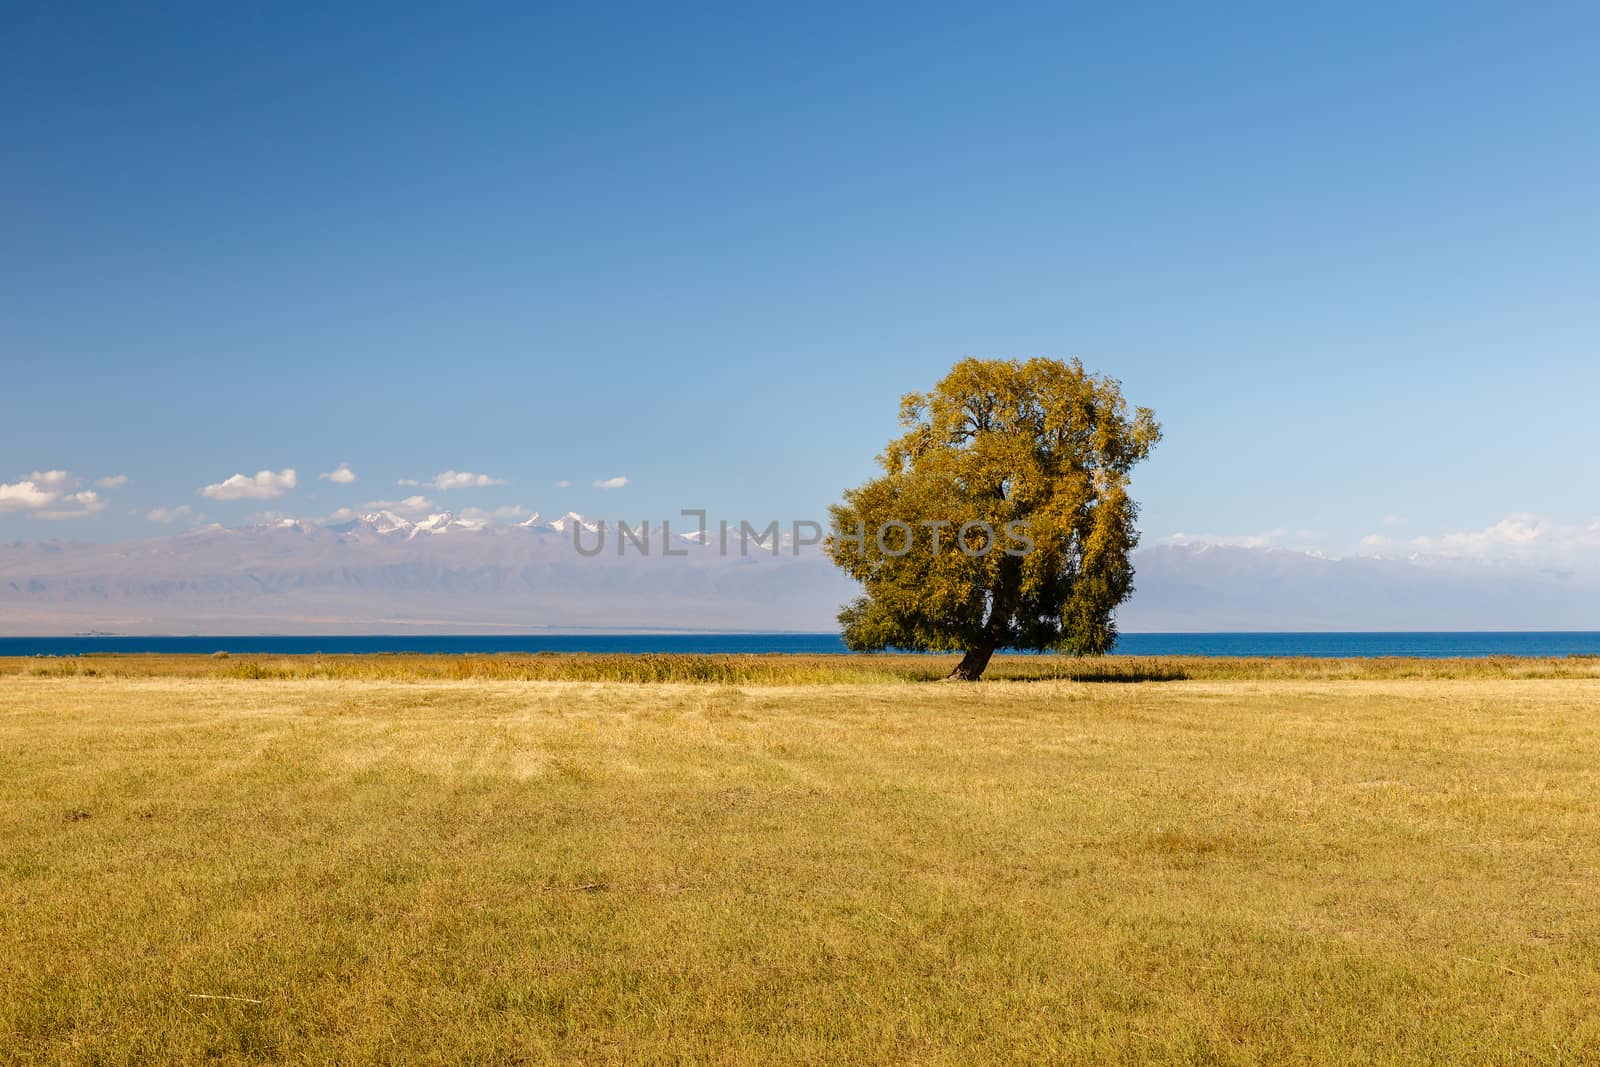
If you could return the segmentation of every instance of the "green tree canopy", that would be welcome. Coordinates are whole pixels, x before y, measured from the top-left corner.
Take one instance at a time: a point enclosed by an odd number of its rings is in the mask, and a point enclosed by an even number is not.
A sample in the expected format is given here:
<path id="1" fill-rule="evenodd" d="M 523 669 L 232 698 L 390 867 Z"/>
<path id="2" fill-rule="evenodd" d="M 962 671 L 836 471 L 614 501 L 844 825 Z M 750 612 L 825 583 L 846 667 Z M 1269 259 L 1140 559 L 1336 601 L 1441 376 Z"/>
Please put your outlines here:
<path id="1" fill-rule="evenodd" d="M 1137 506 L 1127 494 L 1129 472 L 1158 443 L 1161 431 L 1150 409 L 1129 410 L 1116 380 L 1085 372 L 1080 362 L 983 360 L 963 359 L 929 392 L 907 394 L 900 405 L 904 434 L 890 442 L 879 458 L 886 474 L 844 494 L 844 502 L 831 508 L 834 528 L 826 546 L 834 562 L 864 586 L 864 594 L 840 612 L 844 639 L 852 650 L 909 649 L 966 653 L 951 677 L 977 680 L 998 648 L 1053 649 L 1080 655 L 1105 653 L 1115 641 L 1114 609 L 1133 592 L 1130 553 L 1137 543 Z"/>

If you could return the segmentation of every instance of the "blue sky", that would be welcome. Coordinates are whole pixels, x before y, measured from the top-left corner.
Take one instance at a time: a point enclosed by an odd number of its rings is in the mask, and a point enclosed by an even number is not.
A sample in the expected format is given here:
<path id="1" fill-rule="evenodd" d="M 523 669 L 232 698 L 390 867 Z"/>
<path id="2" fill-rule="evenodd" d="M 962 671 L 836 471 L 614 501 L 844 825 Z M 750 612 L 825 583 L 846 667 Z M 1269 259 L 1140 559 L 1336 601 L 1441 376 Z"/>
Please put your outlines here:
<path id="1" fill-rule="evenodd" d="M 21 4 L 0 13 L 0 118 L 8 134 L 0 182 L 0 360 L 4 366 L 0 538 L 122 539 L 171 531 L 146 515 L 238 523 L 265 509 L 304 517 L 419 494 L 441 507 L 656 516 L 699 505 L 730 517 L 811 516 L 870 474 L 904 391 L 928 386 L 959 356 L 1078 356 L 1159 413 L 1168 437 L 1136 482 L 1147 540 L 1195 538 L 1355 551 L 1494 530 L 1507 519 L 1579 531 L 1596 516 L 1600 142 L 1596 8 L 1577 5 L 1118 5 L 1116 11 L 1047 6 L 696 5 L 503 7 L 119 6 Z M 233 475 L 292 469 L 296 487 L 251 500 L 201 495 Z M 482 474 L 501 483 L 446 490 L 425 485 L 443 472 Z M 318 479 L 345 461 L 355 482 Z"/>

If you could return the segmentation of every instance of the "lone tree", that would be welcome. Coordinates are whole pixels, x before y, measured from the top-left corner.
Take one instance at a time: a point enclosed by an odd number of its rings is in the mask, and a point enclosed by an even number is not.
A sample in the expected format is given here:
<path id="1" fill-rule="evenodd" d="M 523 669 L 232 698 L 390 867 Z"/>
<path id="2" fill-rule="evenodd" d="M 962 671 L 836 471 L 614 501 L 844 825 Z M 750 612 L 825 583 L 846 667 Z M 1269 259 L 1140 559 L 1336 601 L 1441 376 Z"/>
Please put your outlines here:
<path id="1" fill-rule="evenodd" d="M 908 650 L 965 652 L 950 678 L 977 681 L 998 648 L 1056 650 L 1078 655 L 1104 654 L 1116 638 L 1113 610 L 1133 592 L 1130 552 L 1137 545 L 1137 506 L 1127 494 L 1129 472 L 1161 438 L 1153 412 L 1139 407 L 1130 414 L 1117 380 L 1084 372 L 1081 362 L 981 360 L 963 359 L 928 393 L 908 393 L 901 402 L 902 436 L 890 442 L 879 459 L 886 474 L 844 494 L 844 502 L 831 508 L 834 529 L 825 546 L 835 563 L 864 586 L 865 593 L 840 611 L 846 645 L 856 651 Z"/>

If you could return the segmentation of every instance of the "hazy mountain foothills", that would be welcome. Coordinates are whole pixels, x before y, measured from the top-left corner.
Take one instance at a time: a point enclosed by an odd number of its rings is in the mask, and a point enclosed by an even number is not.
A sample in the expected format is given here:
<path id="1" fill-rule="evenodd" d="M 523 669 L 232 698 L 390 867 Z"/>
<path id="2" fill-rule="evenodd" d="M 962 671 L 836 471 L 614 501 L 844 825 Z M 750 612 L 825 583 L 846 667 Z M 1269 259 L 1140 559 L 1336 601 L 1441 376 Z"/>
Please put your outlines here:
<path id="1" fill-rule="evenodd" d="M 813 630 L 827 626 L 847 590 L 821 553 L 773 555 L 754 544 L 740 557 L 735 536 L 728 557 L 674 533 L 674 549 L 687 555 L 663 558 L 659 524 L 653 524 L 648 558 L 632 546 L 619 558 L 614 529 L 608 529 L 604 553 L 588 558 L 575 551 L 570 530 L 575 520 L 593 529 L 599 524 L 575 515 L 510 525 L 475 522 L 444 513 L 413 522 L 387 511 L 330 527 L 294 520 L 237 529 L 210 526 L 169 537 L 117 544 L 21 542 L 0 546 L 0 632 L 16 635 L 81 632 L 296 633 L 475 631 L 538 632 L 559 618 L 563 630 Z M 592 550 L 596 535 L 585 532 L 583 545 Z"/>
<path id="2" fill-rule="evenodd" d="M 58 634 L 94 630 L 120 633 L 550 632 L 592 630 L 819 631 L 835 629 L 837 609 L 856 591 L 816 547 L 771 554 L 754 544 L 741 557 L 735 533 L 727 557 L 711 547 L 674 533 L 674 548 L 687 556 L 663 558 L 659 525 L 653 523 L 649 556 L 617 553 L 614 527 L 600 556 L 581 557 L 571 544 L 571 522 L 598 523 L 573 514 L 512 525 L 471 521 L 446 512 L 414 521 L 386 511 L 334 526 L 294 520 L 237 529 L 210 526 L 168 537 L 115 544 L 49 541 L 0 544 L 0 634 Z M 1600 627 L 1600 577 L 1592 572 L 1433 557 L 1332 559 L 1294 550 L 1191 545 L 1159 545 L 1137 552 L 1137 593 L 1118 615 L 1124 630 L 1358 630 L 1383 617 L 1392 629 L 1578 629 Z"/>
<path id="3" fill-rule="evenodd" d="M 1542 564 L 1417 554 L 1399 558 L 1368 556 L 1333 558 L 1294 549 L 1193 545 L 1155 547 L 1136 552 L 1137 590 L 1118 615 L 1121 626 L 1129 631 L 1360 631 L 1374 629 L 1373 619 L 1384 620 L 1383 630 L 1539 631 L 1600 628 L 1600 572 L 1593 568 L 1556 569 Z"/>

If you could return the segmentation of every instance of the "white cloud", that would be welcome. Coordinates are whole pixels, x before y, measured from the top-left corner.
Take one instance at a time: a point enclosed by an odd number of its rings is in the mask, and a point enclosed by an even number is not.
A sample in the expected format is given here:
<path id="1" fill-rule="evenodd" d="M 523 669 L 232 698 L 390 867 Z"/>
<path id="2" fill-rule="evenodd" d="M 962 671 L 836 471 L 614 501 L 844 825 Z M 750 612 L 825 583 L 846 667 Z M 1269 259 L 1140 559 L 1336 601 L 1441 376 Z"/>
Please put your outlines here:
<path id="1" fill-rule="evenodd" d="M 59 493 L 47 489 L 34 480 L 30 478 L 14 483 L 0 483 L 0 512 L 14 510 L 30 510 L 48 506 L 58 498 Z"/>
<path id="2" fill-rule="evenodd" d="M 414 495 L 399 501 L 385 501 L 381 500 L 369 502 L 362 506 L 369 511 L 391 511 L 401 515 L 425 515 L 430 513 L 434 506 L 432 501 L 421 495 Z"/>
<path id="3" fill-rule="evenodd" d="M 563 489 L 568 488 L 572 485 L 571 481 L 566 479 L 562 479 L 555 482 L 555 487 Z"/>
<path id="4" fill-rule="evenodd" d="M 1575 550 L 1587 550 L 1600 546 L 1600 521 L 1581 528 L 1561 525 L 1549 519 L 1527 513 L 1515 513 L 1481 530 L 1450 532 L 1437 537 L 1418 536 L 1409 543 L 1424 554 L 1482 558 L 1527 557 L 1537 555 L 1559 556 Z"/>
<path id="5" fill-rule="evenodd" d="M 1268 547 L 1285 536 L 1287 532 L 1283 527 L 1256 534 L 1221 535 L 1209 534 L 1198 534 L 1194 535 L 1178 532 L 1164 539 L 1162 543 L 1175 546 L 1196 545 L 1211 545 L 1221 547 L 1236 547 L 1257 548 Z"/>
<path id="6" fill-rule="evenodd" d="M 1402 555 L 1414 561 L 1487 563 L 1496 565 L 1514 563 L 1538 567 L 1595 567 L 1600 574 L 1600 516 L 1585 522 L 1565 522 L 1533 513 L 1513 513 L 1483 528 L 1404 538 L 1388 529 L 1369 532 L 1341 551 L 1327 554 L 1316 548 L 1294 543 L 1283 528 L 1260 533 L 1224 535 L 1176 533 L 1157 542 L 1166 546 L 1210 546 L 1261 549 L 1293 549 L 1328 559 Z M 1387 517 L 1383 526 L 1415 525 L 1410 519 Z M 1296 530 L 1293 537 L 1305 539 L 1314 531 Z"/>
<path id="7" fill-rule="evenodd" d="M 407 487 L 414 487 L 420 484 L 416 479 L 403 478 L 398 480 L 397 481 L 396 485 Z"/>
<path id="8" fill-rule="evenodd" d="M 505 484 L 504 480 L 484 474 L 448 470 L 439 474 L 428 484 L 441 491 L 458 489 L 491 487 Z"/>
<path id="9" fill-rule="evenodd" d="M 61 470 L 51 470 L 47 471 L 33 471 L 26 479 L 47 490 L 59 492 L 77 488 L 81 481 L 78 477 L 69 472 Z"/>
<path id="10" fill-rule="evenodd" d="M 128 476 L 124 475 L 114 475 L 100 478 L 96 480 L 95 485 L 100 488 L 109 489 L 116 489 L 124 487 L 128 484 Z"/>
<path id="11" fill-rule="evenodd" d="M 145 518 L 149 521 L 160 523 L 169 524 L 190 518 L 193 513 L 189 505 L 180 505 L 172 508 L 158 507 L 153 509 L 146 513 Z"/>
<path id="12" fill-rule="evenodd" d="M 621 475 L 593 482 L 593 488 L 604 490 L 608 490 L 619 489 L 629 484 L 629 479 L 625 476 Z"/>
<path id="13" fill-rule="evenodd" d="M 86 490 L 69 494 L 60 498 L 57 503 L 64 506 L 34 512 L 31 517 L 48 520 L 62 520 L 86 517 L 104 510 L 108 503 L 92 490 Z"/>
<path id="14" fill-rule="evenodd" d="M 1480 529 L 1450 531 L 1436 535 L 1421 535 L 1405 538 L 1392 531 L 1396 525 L 1415 525 L 1410 519 L 1386 515 L 1380 529 L 1361 536 L 1357 542 L 1327 558 L 1350 556 L 1404 555 L 1412 559 L 1456 560 L 1486 562 L 1516 562 L 1541 566 L 1582 566 L 1600 563 L 1600 516 L 1586 523 L 1564 522 L 1532 513 L 1514 513 Z M 1244 548 L 1293 548 L 1318 554 L 1315 548 L 1292 539 L 1284 528 L 1257 533 L 1224 535 L 1176 533 L 1158 543 L 1173 546 L 1205 545 Z M 1315 542 L 1322 539 L 1309 536 L 1315 531 L 1296 530 L 1292 538 Z"/>
<path id="15" fill-rule="evenodd" d="M 519 520 L 533 514 L 532 510 L 520 505 L 507 505 L 490 510 L 481 508 L 470 507 L 460 510 L 459 517 L 470 521 L 513 520 Z"/>
<path id="16" fill-rule="evenodd" d="M 219 483 L 208 485 L 199 490 L 200 495 L 217 500 L 235 500 L 244 499 L 259 500 L 276 498 L 297 485 L 296 471 L 287 468 L 277 473 L 263 469 L 253 476 L 236 474 Z"/>
<path id="17" fill-rule="evenodd" d="M 357 477 L 347 463 L 341 462 L 334 470 L 319 475 L 319 480 L 326 480 L 338 484 L 348 484 L 356 481 Z"/>
<path id="18" fill-rule="evenodd" d="M 60 470 L 32 471 L 26 478 L 14 483 L 0 483 L 0 512 L 26 511 L 34 518 L 51 520 L 80 518 L 98 513 L 107 506 L 105 501 L 93 490 L 75 491 L 82 480 L 70 472 Z"/>
<path id="19" fill-rule="evenodd" d="M 341 507 L 323 518 L 314 521 L 320 524 L 337 524 L 351 521 L 357 518 L 358 514 L 354 509 L 347 507 Z"/>

